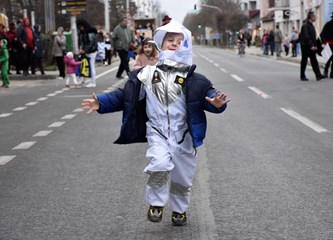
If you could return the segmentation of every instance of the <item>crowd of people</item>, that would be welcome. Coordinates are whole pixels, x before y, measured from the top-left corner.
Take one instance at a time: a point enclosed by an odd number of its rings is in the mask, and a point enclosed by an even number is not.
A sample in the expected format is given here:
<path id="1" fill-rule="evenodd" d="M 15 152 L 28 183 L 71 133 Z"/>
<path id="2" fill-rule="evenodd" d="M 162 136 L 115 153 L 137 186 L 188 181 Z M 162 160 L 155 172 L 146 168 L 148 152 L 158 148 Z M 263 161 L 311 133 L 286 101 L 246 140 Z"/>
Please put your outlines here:
<path id="1" fill-rule="evenodd" d="M 41 25 L 36 24 L 31 28 L 29 19 L 26 17 L 22 21 L 18 21 L 9 25 L 9 29 L 7 32 L 5 26 L 0 26 L 0 36 L 1 42 L 0 53 L 2 53 L 1 62 L 1 70 L 3 82 L 3 87 L 10 87 L 9 76 L 11 73 L 11 69 L 15 69 L 17 74 L 24 74 L 22 76 L 35 75 L 38 70 L 44 76 L 45 63 L 51 65 L 56 64 L 59 73 L 58 79 L 66 79 L 65 86 L 70 87 L 70 78 L 74 84 L 74 87 L 78 88 L 80 84 L 86 87 L 96 87 L 96 71 L 95 66 L 96 62 L 100 62 L 105 66 L 111 65 L 112 56 L 118 56 L 120 60 L 119 67 L 115 77 L 119 79 L 124 78 L 122 74 L 125 70 L 127 78 L 132 68 L 129 64 L 130 57 L 135 59 L 139 52 L 140 61 L 143 59 L 142 55 L 149 50 L 143 51 L 142 40 L 147 40 L 144 33 L 140 34 L 134 33 L 128 25 L 128 20 L 125 16 L 118 25 L 109 33 L 91 26 L 89 22 L 84 19 L 77 19 L 76 24 L 78 32 L 79 55 L 77 60 L 83 64 L 75 68 L 87 68 L 86 74 L 83 74 L 84 70 L 75 71 L 78 79 L 74 79 L 72 74 L 73 68 L 67 64 L 73 64 L 73 61 L 68 60 L 68 41 L 63 27 L 58 27 L 55 34 L 52 30 L 47 34 L 41 34 Z M 171 20 L 167 15 L 164 19 L 164 24 Z M 69 56 L 73 55 L 73 60 L 77 58 L 72 51 Z M 6 58 L 4 49 L 8 50 L 8 55 Z M 90 77 L 90 81 L 86 83 L 86 77 Z M 157 51 L 153 51 L 154 59 Z"/>
<path id="2" fill-rule="evenodd" d="M 333 11 L 331 16 L 331 20 L 326 23 L 320 33 L 315 27 L 313 23 L 316 21 L 316 16 L 313 11 L 309 11 L 306 18 L 303 23 L 299 33 L 293 26 L 290 34 L 286 34 L 283 36 L 278 24 L 275 30 L 265 30 L 261 39 L 261 44 L 263 52 L 263 55 L 269 55 L 273 56 L 275 53 L 277 57 L 280 57 L 282 52 L 282 46 L 287 57 L 291 52 L 291 57 L 301 56 L 300 81 L 307 81 L 310 80 L 306 77 L 305 72 L 308 60 L 310 58 L 311 65 L 317 81 L 319 81 L 324 78 L 333 78 L 333 65 L 332 56 L 330 56 L 325 65 L 323 73 L 321 73 L 317 58 L 317 54 L 321 56 L 321 51 L 327 44 L 333 53 Z M 331 64 L 331 72 L 328 74 L 330 66 Z"/>

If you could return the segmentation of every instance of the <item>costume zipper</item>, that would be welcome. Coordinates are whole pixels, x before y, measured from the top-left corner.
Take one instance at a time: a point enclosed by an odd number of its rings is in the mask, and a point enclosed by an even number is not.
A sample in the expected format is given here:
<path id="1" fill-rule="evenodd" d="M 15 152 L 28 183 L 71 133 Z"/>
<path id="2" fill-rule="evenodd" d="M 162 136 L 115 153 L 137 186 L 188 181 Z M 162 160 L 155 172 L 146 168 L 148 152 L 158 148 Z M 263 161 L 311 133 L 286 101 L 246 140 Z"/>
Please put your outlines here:
<path id="1" fill-rule="evenodd" d="M 169 69 L 166 79 L 166 103 L 167 109 L 166 111 L 167 115 L 168 131 L 168 138 L 170 138 L 170 123 L 169 108 L 169 98 L 168 93 L 169 95 L 168 91 L 169 83 L 169 76 L 171 71 Z"/>

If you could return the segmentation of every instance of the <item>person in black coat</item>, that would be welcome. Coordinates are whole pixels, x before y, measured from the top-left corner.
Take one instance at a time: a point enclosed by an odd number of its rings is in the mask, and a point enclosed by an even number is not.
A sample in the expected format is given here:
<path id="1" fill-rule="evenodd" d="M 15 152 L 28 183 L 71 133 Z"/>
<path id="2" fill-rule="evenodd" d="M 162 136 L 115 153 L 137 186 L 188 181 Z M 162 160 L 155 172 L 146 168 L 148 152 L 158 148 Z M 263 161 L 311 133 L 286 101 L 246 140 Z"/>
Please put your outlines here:
<path id="1" fill-rule="evenodd" d="M 330 47 L 332 52 L 333 52 L 333 13 L 332 11 L 331 20 L 327 22 L 324 26 L 322 31 L 320 35 L 321 37 L 322 43 L 327 44 L 329 44 Z M 331 67 L 330 78 L 333 78 L 333 54 L 326 63 L 325 65 L 324 72 L 324 76 L 327 77 L 330 64 L 331 64 Z"/>
<path id="2" fill-rule="evenodd" d="M 41 26 L 37 24 L 33 26 L 34 32 L 35 47 L 33 55 L 33 61 L 31 67 L 31 73 L 34 74 L 35 74 L 36 70 L 36 67 L 38 67 L 42 75 L 45 75 L 43 66 L 42 61 L 44 50 L 44 45 L 42 37 L 40 32 L 41 30 Z"/>
<path id="3" fill-rule="evenodd" d="M 324 78 L 320 71 L 318 62 L 316 56 L 317 47 L 316 44 L 316 30 L 313 24 L 314 23 L 316 19 L 316 15 L 312 11 L 308 12 L 307 18 L 303 23 L 301 30 L 301 32 L 299 38 L 301 46 L 301 54 L 302 52 L 301 64 L 300 75 L 301 81 L 308 81 L 308 79 L 305 74 L 306 67 L 308 59 L 309 57 L 310 59 L 312 68 L 316 76 L 317 81 L 318 81 Z"/>

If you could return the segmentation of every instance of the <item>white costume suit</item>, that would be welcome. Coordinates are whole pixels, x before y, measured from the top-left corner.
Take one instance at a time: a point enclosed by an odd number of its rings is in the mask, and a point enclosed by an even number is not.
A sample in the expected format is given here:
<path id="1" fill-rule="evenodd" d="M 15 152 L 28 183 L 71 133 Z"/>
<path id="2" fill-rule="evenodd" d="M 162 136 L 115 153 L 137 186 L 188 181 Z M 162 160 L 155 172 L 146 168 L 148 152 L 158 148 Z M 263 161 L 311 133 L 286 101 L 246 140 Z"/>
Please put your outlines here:
<path id="1" fill-rule="evenodd" d="M 157 66 L 147 66 L 138 73 L 138 79 L 142 82 L 141 97 L 146 97 L 146 110 L 149 121 L 147 123 L 147 138 L 149 146 L 146 155 L 149 162 L 144 171 L 150 175 L 146 189 L 146 197 L 149 204 L 153 206 L 164 206 L 169 202 L 170 207 L 173 211 L 181 213 L 185 212 L 188 207 L 190 199 L 190 192 L 197 162 L 196 151 L 193 147 L 192 138 L 188 131 L 185 98 L 181 84 L 187 76 L 187 71 L 192 64 L 192 55 L 191 34 L 185 27 L 172 20 L 170 23 L 157 29 L 154 34 L 154 41 L 157 47 L 161 49 L 164 37 L 167 32 L 175 32 L 184 34 L 184 40 L 180 49 L 176 51 L 161 51 Z"/>

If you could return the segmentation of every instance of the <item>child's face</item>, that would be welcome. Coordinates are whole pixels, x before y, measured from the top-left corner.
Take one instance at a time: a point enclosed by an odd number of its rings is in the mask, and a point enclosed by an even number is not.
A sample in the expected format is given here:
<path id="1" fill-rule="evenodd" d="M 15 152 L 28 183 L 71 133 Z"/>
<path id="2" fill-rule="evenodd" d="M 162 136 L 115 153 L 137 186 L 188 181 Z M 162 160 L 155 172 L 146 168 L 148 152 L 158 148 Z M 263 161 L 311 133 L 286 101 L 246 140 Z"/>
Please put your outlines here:
<path id="1" fill-rule="evenodd" d="M 144 44 L 143 47 L 143 51 L 146 56 L 151 56 L 153 52 L 153 46 L 150 44 Z"/>
<path id="2" fill-rule="evenodd" d="M 168 50 L 175 51 L 179 49 L 184 38 L 183 34 L 179 33 L 174 33 L 168 32 L 170 33 L 167 33 L 163 42 L 162 49 L 163 50 Z"/>

